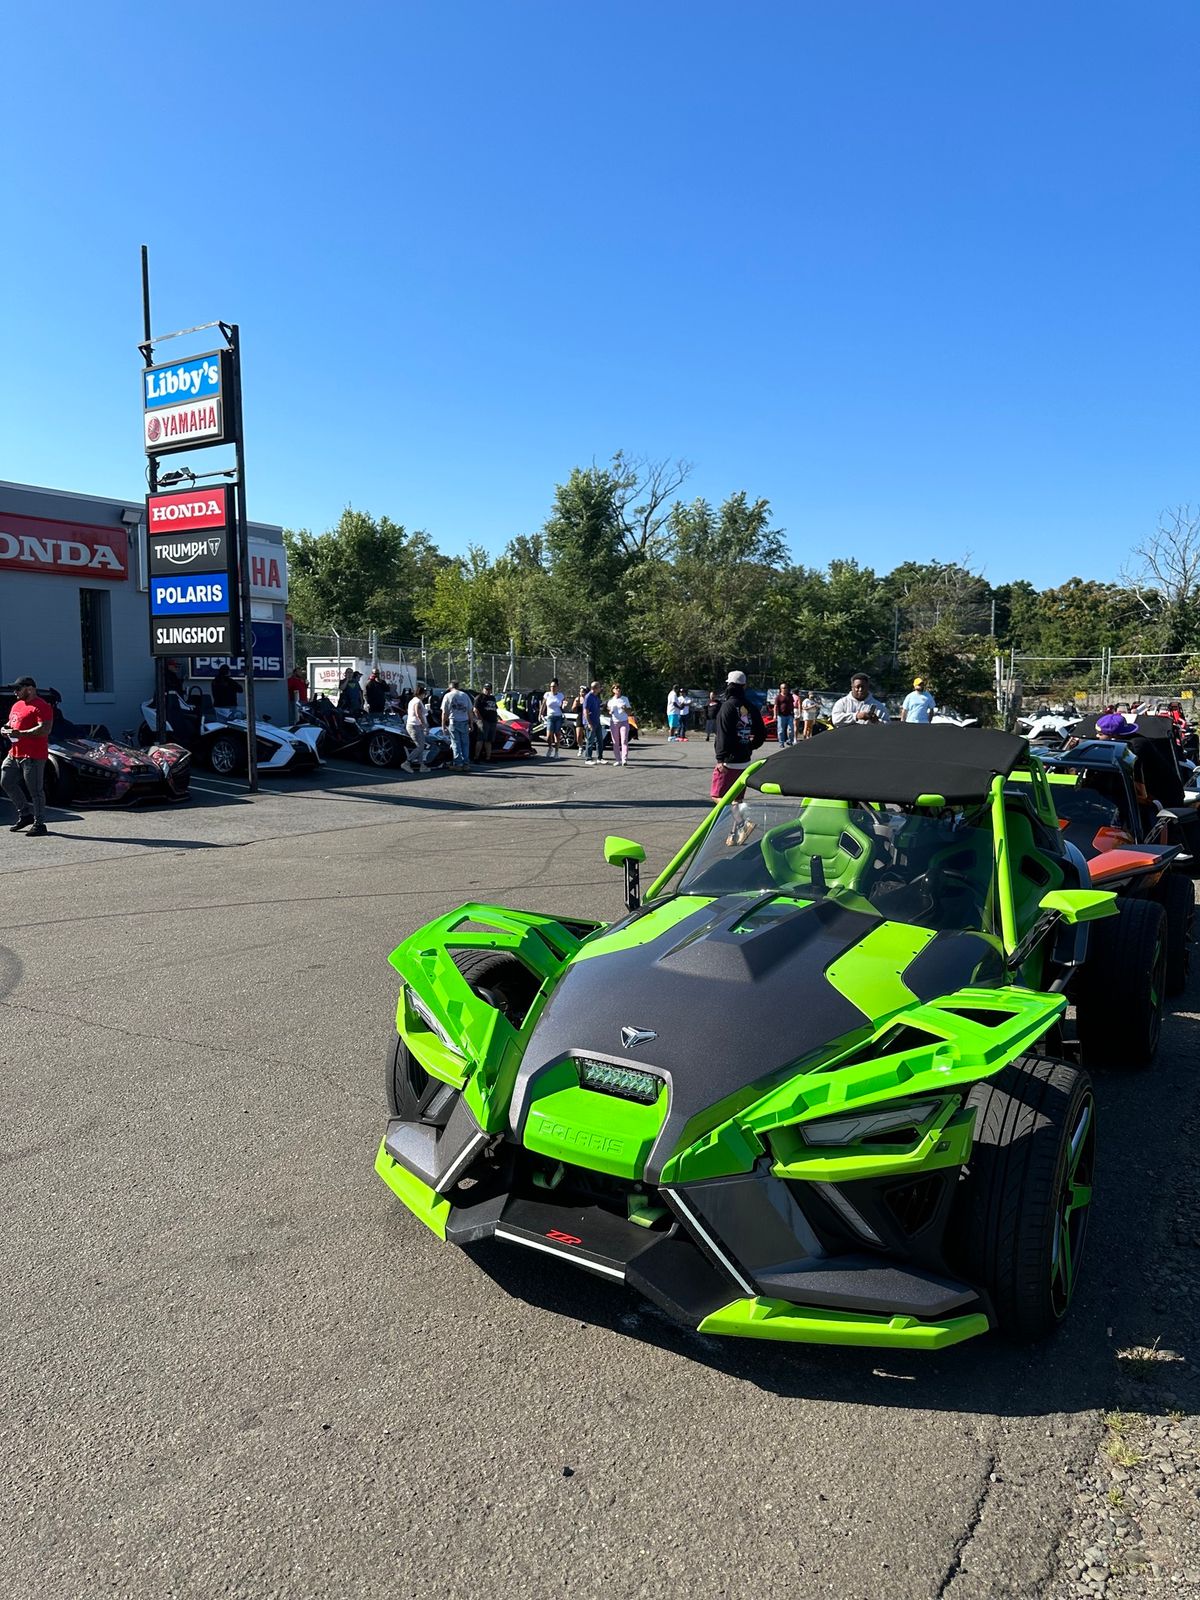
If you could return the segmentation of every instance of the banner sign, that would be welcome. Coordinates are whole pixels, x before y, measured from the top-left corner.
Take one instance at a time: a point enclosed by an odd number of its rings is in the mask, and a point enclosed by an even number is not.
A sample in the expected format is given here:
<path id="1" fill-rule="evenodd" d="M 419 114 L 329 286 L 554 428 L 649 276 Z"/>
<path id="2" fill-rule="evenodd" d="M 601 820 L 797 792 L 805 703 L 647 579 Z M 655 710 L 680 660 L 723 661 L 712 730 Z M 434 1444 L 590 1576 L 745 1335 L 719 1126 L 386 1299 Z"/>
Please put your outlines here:
<path id="1" fill-rule="evenodd" d="M 148 495 L 146 520 L 152 655 L 188 655 L 196 645 L 227 655 L 238 647 L 239 635 L 236 623 L 238 587 L 235 505 L 229 486 Z M 171 618 L 176 626 L 165 629 L 160 623 L 163 618 Z"/>
<path id="2" fill-rule="evenodd" d="M 254 621 L 253 626 L 253 648 L 254 670 L 256 678 L 284 679 L 285 675 L 284 658 L 284 624 L 280 622 L 268 622 Z M 228 666 L 234 677 L 243 677 L 245 672 L 245 656 L 234 657 L 214 651 L 209 655 L 193 655 L 191 676 L 195 678 L 212 678 L 221 666 Z"/>
<path id="3" fill-rule="evenodd" d="M 168 532 L 174 534 L 193 529 L 224 528 L 230 526 L 228 485 L 220 485 L 215 488 L 147 496 L 147 525 L 151 534 Z"/>
<path id="4" fill-rule="evenodd" d="M 229 390 L 229 355 L 227 351 L 219 351 L 144 370 L 142 375 L 145 449 L 147 454 L 159 455 L 203 445 L 223 443 L 227 440 L 225 398 Z"/>
<path id="5" fill-rule="evenodd" d="M 151 653 L 156 656 L 181 656 L 194 649 L 228 650 L 232 645 L 233 635 L 230 617 L 213 617 L 181 621 L 154 619 L 151 624 Z"/>
<path id="6" fill-rule="evenodd" d="M 152 409 L 175 405 L 182 402 L 220 399 L 222 394 L 222 352 L 212 352 L 165 365 L 146 369 L 143 374 L 144 409 Z"/>
<path id="7" fill-rule="evenodd" d="M 129 575 L 128 538 L 125 526 L 106 528 L 12 515 L 0 515 L 0 574 L 12 571 L 67 575 L 93 580 L 124 581 Z"/>
<path id="8" fill-rule="evenodd" d="M 224 529 L 210 534 L 172 536 L 152 538 L 149 543 L 149 577 L 155 578 L 227 571 L 230 553 L 229 538 Z"/>
<path id="9" fill-rule="evenodd" d="M 152 577 L 150 584 L 150 604 L 152 617 L 167 616 L 200 616 L 229 614 L 231 608 L 228 575 L 224 573 L 206 573 L 201 575 L 180 577 Z"/>
<path id="10" fill-rule="evenodd" d="M 265 599 L 285 603 L 288 596 L 286 547 L 255 538 L 249 538 L 250 590 L 252 598 Z"/>

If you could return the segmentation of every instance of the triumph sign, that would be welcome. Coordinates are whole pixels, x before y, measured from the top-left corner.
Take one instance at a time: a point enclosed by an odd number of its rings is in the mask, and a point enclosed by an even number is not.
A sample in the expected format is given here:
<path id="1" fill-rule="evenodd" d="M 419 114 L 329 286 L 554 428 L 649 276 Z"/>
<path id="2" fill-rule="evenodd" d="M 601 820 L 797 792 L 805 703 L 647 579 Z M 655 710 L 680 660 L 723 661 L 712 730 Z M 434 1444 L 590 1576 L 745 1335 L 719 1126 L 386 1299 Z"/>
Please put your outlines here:
<path id="1" fill-rule="evenodd" d="M 237 545 L 233 527 L 233 504 L 229 487 L 223 486 L 152 495 L 147 498 L 147 530 L 152 654 L 169 655 L 189 653 L 196 647 L 227 655 L 236 647 Z"/>
<path id="2" fill-rule="evenodd" d="M 217 444 L 227 441 L 225 399 L 229 389 L 227 351 L 219 351 L 144 370 L 143 375 L 144 446 L 147 454 L 156 456 L 193 447 Z"/>

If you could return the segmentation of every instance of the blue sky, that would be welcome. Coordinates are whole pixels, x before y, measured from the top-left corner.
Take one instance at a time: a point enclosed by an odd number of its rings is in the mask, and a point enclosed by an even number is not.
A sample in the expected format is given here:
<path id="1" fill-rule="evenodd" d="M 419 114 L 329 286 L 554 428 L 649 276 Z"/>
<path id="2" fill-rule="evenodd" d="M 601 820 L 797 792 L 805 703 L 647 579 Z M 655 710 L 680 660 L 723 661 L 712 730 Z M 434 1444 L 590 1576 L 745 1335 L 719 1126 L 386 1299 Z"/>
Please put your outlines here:
<path id="1" fill-rule="evenodd" d="M 797 558 L 815 564 L 850 553 L 883 569 L 905 559 L 974 557 L 994 581 L 1113 575 L 1162 507 L 1200 498 L 1196 459 L 1197 59 L 1200 13 L 1191 0 L 1149 4 L 839 0 L 711 4 L 704 0 L 514 0 L 174 7 L 68 3 L 8 10 L 0 189 L 6 247 L 0 253 L 0 477 L 133 497 L 142 484 L 136 343 L 141 333 L 138 245 L 150 244 L 156 333 L 220 316 L 240 322 L 245 347 L 249 509 L 253 517 L 322 529 L 349 503 L 427 530 L 448 551 L 535 530 L 569 468 L 625 450 L 694 461 L 689 494 L 767 496 Z"/>

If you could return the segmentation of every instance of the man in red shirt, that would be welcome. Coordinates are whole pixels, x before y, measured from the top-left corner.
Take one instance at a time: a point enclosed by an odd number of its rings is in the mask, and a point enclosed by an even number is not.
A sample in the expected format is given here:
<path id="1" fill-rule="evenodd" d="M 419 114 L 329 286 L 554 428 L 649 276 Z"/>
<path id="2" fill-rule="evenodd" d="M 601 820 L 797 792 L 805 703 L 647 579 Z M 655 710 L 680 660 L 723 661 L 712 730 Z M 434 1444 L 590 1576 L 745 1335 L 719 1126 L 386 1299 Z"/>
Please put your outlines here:
<path id="1" fill-rule="evenodd" d="M 16 698 L 9 714 L 6 731 L 10 742 L 9 750 L 0 767 L 0 784 L 19 814 L 10 831 L 15 832 L 29 828 L 27 837 L 44 836 L 47 832 L 44 820 L 44 789 L 45 769 L 49 754 L 49 736 L 53 720 L 53 707 L 37 695 L 36 680 L 26 676 L 15 683 Z"/>

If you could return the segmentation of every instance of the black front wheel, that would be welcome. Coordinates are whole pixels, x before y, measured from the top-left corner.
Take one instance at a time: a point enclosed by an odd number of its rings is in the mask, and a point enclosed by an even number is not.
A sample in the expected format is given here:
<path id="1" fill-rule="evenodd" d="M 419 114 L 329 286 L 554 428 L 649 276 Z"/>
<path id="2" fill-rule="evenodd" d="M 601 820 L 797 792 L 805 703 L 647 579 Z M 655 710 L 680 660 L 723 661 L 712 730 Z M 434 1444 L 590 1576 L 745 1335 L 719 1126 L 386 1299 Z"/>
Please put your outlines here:
<path id="1" fill-rule="evenodd" d="M 1160 898 L 1166 920 L 1167 948 L 1165 975 L 1165 988 L 1168 995 L 1179 995 L 1186 986 L 1189 969 L 1195 899 L 1192 881 L 1178 872 L 1170 872 L 1162 880 Z"/>
<path id="2" fill-rule="evenodd" d="M 971 1089 L 965 1105 L 976 1111 L 973 1150 L 956 1202 L 954 1232 L 961 1271 L 986 1289 L 995 1310 L 999 1331 L 1017 1341 L 1035 1340 L 1052 1332 L 1064 1319 L 1076 1287 L 1085 1245 L 1095 1162 L 1095 1101 L 1088 1073 L 1065 1062 L 1026 1054 Z"/>
<path id="3" fill-rule="evenodd" d="M 1090 1069 L 1115 1068 L 1148 1069 L 1158 1048 L 1167 983 L 1168 933 L 1163 907 L 1153 900 L 1121 899 L 1117 916 L 1099 921 L 1090 926 L 1086 960 L 1074 991 L 1083 1064 Z"/>
<path id="4" fill-rule="evenodd" d="M 452 959 L 477 995 L 503 1014 L 515 1028 L 521 1025 L 538 990 L 538 981 L 517 957 L 508 952 L 483 949 L 453 950 Z M 385 1091 L 390 1115 L 408 1121 L 444 1122 L 450 1105 L 441 1093 L 445 1085 L 430 1076 L 409 1050 L 402 1038 L 396 1037 L 385 1067 Z"/>

